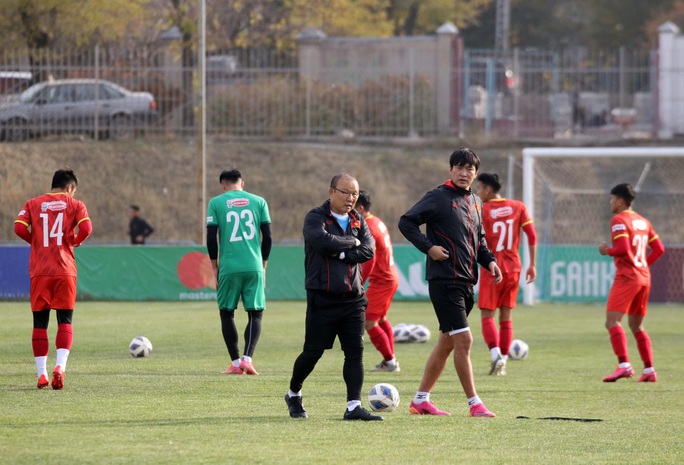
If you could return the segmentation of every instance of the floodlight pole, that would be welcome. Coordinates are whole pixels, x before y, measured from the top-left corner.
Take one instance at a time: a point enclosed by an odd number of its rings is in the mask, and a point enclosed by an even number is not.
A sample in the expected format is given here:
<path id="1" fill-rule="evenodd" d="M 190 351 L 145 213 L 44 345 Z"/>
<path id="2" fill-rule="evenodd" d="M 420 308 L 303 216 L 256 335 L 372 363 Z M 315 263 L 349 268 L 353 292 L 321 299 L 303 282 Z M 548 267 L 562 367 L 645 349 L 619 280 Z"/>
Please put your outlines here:
<path id="1" fill-rule="evenodd" d="M 495 30 L 495 48 L 499 51 L 504 51 L 509 49 L 510 21 L 510 0 L 496 0 L 496 7 Z"/>
<path id="2" fill-rule="evenodd" d="M 199 28 L 200 38 L 198 57 L 199 77 L 199 111 L 198 117 L 199 121 L 198 142 L 200 155 L 199 172 L 200 201 L 201 205 L 200 209 L 201 213 L 200 224 L 200 238 L 199 243 L 206 246 L 206 236 L 205 232 L 207 202 L 206 201 L 206 66 L 205 62 L 206 54 L 206 0 L 200 0 Z"/>

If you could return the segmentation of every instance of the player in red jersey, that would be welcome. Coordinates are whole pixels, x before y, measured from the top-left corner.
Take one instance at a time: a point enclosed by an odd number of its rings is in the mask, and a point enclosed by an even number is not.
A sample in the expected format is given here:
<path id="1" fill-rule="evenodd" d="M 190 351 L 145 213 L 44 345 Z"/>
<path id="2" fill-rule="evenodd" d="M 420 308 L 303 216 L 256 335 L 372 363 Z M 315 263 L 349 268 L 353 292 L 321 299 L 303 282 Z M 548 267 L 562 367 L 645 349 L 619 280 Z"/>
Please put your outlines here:
<path id="1" fill-rule="evenodd" d="M 63 389 L 66 365 L 73 339 L 72 320 L 76 297 L 77 272 L 74 251 L 91 233 L 92 227 L 85 204 L 73 198 L 79 181 L 72 169 L 60 169 L 55 172 L 52 181 L 51 192 L 28 200 L 16 219 L 14 229 L 16 234 L 31 245 L 29 264 L 31 309 L 33 313 L 33 323 L 32 344 L 38 379 L 37 387 L 41 389 L 48 386 L 47 357 L 49 351 L 48 330 L 51 309 L 55 309 L 58 323 L 56 338 L 56 361 L 51 383 L 53 390 Z"/>
<path id="2" fill-rule="evenodd" d="M 630 208 L 636 195 L 632 185 L 624 183 L 616 186 L 611 190 L 610 203 L 611 213 L 615 214 L 610 222 L 612 242 L 610 249 L 604 241 L 599 247 L 599 254 L 613 256 L 617 272 L 607 300 L 605 325 L 609 332 L 611 344 L 619 364 L 615 372 L 603 379 L 604 382 L 614 382 L 621 378 L 633 377 L 634 371 L 629 361 L 626 335 L 621 324 L 623 316 L 627 313 L 629 326 L 636 340 L 638 350 L 644 365 L 644 371 L 638 382 L 656 382 L 657 378 L 653 365 L 653 359 L 650 339 L 643 326 L 643 321 L 646 315 L 651 282 L 650 266 L 661 257 L 665 250 L 664 246 L 649 221 Z M 648 247 L 652 250 L 647 254 Z"/>
<path id="3" fill-rule="evenodd" d="M 532 283 L 536 277 L 536 234 L 532 220 L 525 205 L 519 201 L 502 198 L 499 193 L 502 186 L 497 173 L 482 173 L 477 177 L 476 190 L 483 202 L 482 220 L 485 230 L 487 243 L 493 252 L 503 275 L 503 281 L 496 286 L 490 273 L 481 274 L 478 298 L 478 305 L 481 311 L 482 332 L 492 358 L 489 375 L 505 375 L 508 351 L 513 338 L 512 309 L 516 307 L 520 274 L 522 268 L 519 251 L 520 229 L 524 231 L 527 237 L 529 248 L 529 264 L 526 271 L 526 283 Z M 499 311 L 499 331 L 497 327 L 494 318 L 497 307 Z"/>
<path id="4" fill-rule="evenodd" d="M 392 247 L 389 231 L 381 219 L 371 214 L 371 196 L 367 191 L 361 190 L 355 206 L 359 214 L 364 218 L 375 241 L 375 253 L 374 258 L 362 264 L 362 282 L 369 282 L 366 294 L 368 301 L 366 312 L 365 328 L 373 344 L 382 355 L 384 359 L 370 371 L 390 372 L 399 372 L 400 368 L 394 354 L 394 338 L 392 325 L 386 317 L 394 295 L 399 285 L 399 274 L 394 262 Z"/>

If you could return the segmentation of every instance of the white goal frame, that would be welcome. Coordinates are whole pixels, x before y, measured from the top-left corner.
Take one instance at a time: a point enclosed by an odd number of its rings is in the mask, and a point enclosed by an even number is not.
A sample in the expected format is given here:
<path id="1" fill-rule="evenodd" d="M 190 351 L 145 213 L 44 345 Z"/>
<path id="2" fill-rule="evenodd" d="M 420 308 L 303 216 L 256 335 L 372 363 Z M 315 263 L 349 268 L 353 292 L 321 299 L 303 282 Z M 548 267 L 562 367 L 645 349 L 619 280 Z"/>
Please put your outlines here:
<path id="1" fill-rule="evenodd" d="M 664 157 L 684 157 L 684 147 L 604 147 L 588 148 L 566 147 L 554 147 L 552 148 L 524 148 L 522 152 L 523 156 L 523 200 L 531 217 L 534 219 L 534 208 L 535 204 L 534 191 L 535 176 L 534 171 L 535 160 L 541 158 L 580 158 L 603 157 L 624 157 L 622 158 L 655 156 Z M 523 302 L 527 305 L 534 305 L 536 298 L 536 291 L 534 283 L 528 284 L 523 282 Z M 523 241 L 525 268 L 529 263 L 528 244 Z"/>

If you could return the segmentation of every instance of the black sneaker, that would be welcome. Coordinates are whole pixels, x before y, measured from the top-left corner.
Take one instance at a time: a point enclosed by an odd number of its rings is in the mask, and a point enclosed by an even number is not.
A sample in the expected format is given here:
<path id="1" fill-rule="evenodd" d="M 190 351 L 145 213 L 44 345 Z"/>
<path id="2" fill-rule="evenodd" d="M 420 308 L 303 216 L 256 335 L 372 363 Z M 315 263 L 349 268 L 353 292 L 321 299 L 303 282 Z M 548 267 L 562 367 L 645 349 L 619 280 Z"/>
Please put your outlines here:
<path id="1" fill-rule="evenodd" d="M 382 421 L 385 419 L 381 416 L 372 414 L 365 409 L 359 405 L 353 411 L 345 410 L 343 418 L 345 420 L 352 420 L 375 421 Z"/>
<path id="2" fill-rule="evenodd" d="M 301 396 L 294 396 L 292 397 L 287 394 L 285 396 L 285 400 L 288 407 L 290 416 L 293 418 L 308 418 L 307 413 L 303 406 Z"/>

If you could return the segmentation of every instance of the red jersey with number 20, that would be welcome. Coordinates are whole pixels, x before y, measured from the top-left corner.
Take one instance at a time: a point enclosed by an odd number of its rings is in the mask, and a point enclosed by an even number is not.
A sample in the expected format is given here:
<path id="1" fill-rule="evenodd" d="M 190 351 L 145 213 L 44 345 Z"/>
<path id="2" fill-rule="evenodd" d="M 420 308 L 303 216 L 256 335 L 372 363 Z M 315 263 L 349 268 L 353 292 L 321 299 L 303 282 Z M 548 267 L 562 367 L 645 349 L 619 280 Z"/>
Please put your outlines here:
<path id="1" fill-rule="evenodd" d="M 610 222 L 612 243 L 614 247 L 617 239 L 626 236 L 630 245 L 626 255 L 614 257 L 616 272 L 615 277 L 617 281 L 626 281 L 639 285 L 650 285 L 651 280 L 650 271 L 646 258 L 650 242 L 658 238 L 650 222 L 634 211 L 626 210 L 615 215 Z"/>
<path id="2" fill-rule="evenodd" d="M 503 273 L 519 273 L 522 267 L 519 254 L 520 232 L 521 228 L 533 222 L 524 204 L 520 201 L 501 198 L 494 198 L 483 204 L 482 220 L 486 235 L 487 244 L 495 256 L 499 267 Z"/>
<path id="3" fill-rule="evenodd" d="M 41 276 L 77 276 L 77 272 L 74 253 L 74 240 L 76 227 L 83 221 L 89 219 L 85 204 L 64 193 L 48 193 L 27 201 L 15 222 L 23 223 L 31 229 L 31 250 L 29 262 L 29 269 L 30 277 Z"/>

